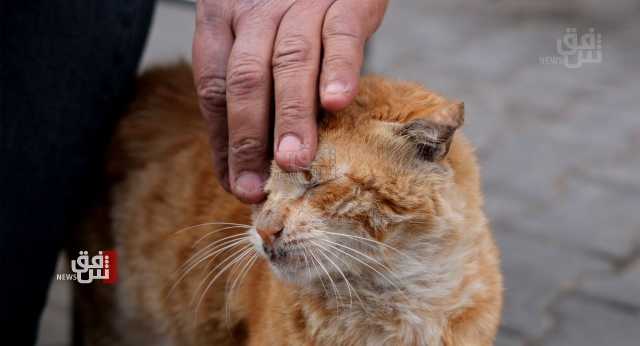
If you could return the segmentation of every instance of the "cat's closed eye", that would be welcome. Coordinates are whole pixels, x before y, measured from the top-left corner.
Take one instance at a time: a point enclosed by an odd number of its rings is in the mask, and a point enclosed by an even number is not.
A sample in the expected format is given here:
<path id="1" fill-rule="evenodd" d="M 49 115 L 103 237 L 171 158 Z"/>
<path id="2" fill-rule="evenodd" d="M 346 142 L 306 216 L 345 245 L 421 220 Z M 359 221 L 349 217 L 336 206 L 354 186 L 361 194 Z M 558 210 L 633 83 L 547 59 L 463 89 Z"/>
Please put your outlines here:
<path id="1" fill-rule="evenodd" d="M 314 180 L 309 182 L 304 186 L 305 190 L 305 195 L 310 195 L 316 193 L 322 187 L 327 185 L 332 180 L 324 180 L 326 181 L 318 180 Z"/>
<path id="2" fill-rule="evenodd" d="M 307 190 L 309 190 L 313 189 L 322 185 L 323 184 L 319 181 L 313 181 L 311 182 L 310 182 L 305 186 Z"/>

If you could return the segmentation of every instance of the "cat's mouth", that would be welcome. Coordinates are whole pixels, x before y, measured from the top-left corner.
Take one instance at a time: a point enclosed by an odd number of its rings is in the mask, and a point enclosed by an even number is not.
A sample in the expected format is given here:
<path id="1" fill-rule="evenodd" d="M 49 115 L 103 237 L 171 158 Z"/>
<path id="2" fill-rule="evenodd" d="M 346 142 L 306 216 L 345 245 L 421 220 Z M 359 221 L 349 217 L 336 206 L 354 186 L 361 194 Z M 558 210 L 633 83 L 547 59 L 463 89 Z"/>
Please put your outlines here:
<path id="1" fill-rule="evenodd" d="M 307 251 L 303 240 L 294 240 L 294 241 L 282 242 L 278 244 L 267 245 L 269 244 L 263 244 L 263 250 L 268 259 L 273 263 L 294 265 L 297 264 L 304 264 L 304 259 Z"/>
<path id="2" fill-rule="evenodd" d="M 333 274 L 333 269 L 346 273 L 343 267 L 338 265 L 346 261 L 336 253 L 329 253 L 327 247 L 322 245 L 323 239 L 319 238 L 308 232 L 300 232 L 293 236 L 280 233 L 275 237 L 267 237 L 254 228 L 251 232 L 254 245 L 257 252 L 269 262 L 272 272 L 282 280 L 301 285 L 306 285 L 317 280 L 324 275 L 328 276 Z"/>
<path id="3" fill-rule="evenodd" d="M 313 255 L 309 247 L 308 241 L 304 239 L 291 239 L 287 240 L 279 240 L 271 244 L 262 243 L 262 253 L 268 259 L 272 269 L 278 276 L 287 281 L 301 283 L 301 284 L 312 279 L 312 277 L 308 277 Z"/>

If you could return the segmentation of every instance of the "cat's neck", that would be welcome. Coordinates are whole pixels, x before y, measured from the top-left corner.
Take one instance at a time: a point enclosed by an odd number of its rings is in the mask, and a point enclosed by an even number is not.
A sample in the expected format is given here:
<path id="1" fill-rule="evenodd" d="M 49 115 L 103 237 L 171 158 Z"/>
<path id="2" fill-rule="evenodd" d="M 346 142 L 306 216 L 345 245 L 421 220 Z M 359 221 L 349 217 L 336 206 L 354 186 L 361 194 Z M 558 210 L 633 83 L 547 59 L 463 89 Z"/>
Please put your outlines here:
<path id="1" fill-rule="evenodd" d="M 326 277 L 302 288 L 293 294 L 293 306 L 298 306 L 306 321 L 310 335 L 327 340 L 340 340 L 339 344 L 349 344 L 349 340 L 363 340 L 364 335 L 375 335 L 375 340 L 403 338 L 402 344 L 422 344 L 437 345 L 446 323 L 447 299 L 460 284 L 463 279 L 462 264 L 451 261 L 427 265 L 423 262 L 415 262 L 403 261 L 397 270 L 392 273 L 383 271 L 366 273 L 360 276 L 340 275 L 332 275 L 331 280 Z"/>

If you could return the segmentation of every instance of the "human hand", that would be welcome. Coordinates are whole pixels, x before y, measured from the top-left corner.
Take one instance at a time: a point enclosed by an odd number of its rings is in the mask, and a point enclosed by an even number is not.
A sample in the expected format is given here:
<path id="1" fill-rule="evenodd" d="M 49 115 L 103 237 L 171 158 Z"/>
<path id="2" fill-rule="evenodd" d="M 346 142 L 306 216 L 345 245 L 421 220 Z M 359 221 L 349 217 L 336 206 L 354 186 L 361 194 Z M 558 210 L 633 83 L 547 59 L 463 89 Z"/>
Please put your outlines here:
<path id="1" fill-rule="evenodd" d="M 257 203 L 264 198 L 263 183 L 268 175 L 270 132 L 273 125 L 270 117 L 275 102 L 274 156 L 278 165 L 289 172 L 306 166 L 314 159 L 317 143 L 316 120 L 319 96 L 321 106 L 329 111 L 337 111 L 347 106 L 355 98 L 365 42 L 380 25 L 388 0 L 198 0 L 197 5 L 196 26 L 193 45 L 194 78 L 203 114 L 209 124 L 216 173 L 224 187 L 244 202 Z"/>

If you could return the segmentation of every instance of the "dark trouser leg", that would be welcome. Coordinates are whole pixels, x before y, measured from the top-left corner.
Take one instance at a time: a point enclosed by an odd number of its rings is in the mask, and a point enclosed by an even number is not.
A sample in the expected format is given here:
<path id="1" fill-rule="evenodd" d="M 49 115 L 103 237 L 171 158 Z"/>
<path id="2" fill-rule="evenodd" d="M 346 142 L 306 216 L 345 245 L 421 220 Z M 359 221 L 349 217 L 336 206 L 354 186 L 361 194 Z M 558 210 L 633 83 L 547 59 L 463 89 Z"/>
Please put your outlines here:
<path id="1" fill-rule="evenodd" d="M 80 218 L 95 191 L 105 148 L 118 115 L 127 101 L 150 23 L 154 0 L 1 0 L 0 8 L 0 276 L 0 339 L 15 344 L 34 344 L 38 322 L 58 253 L 69 231 Z"/>

